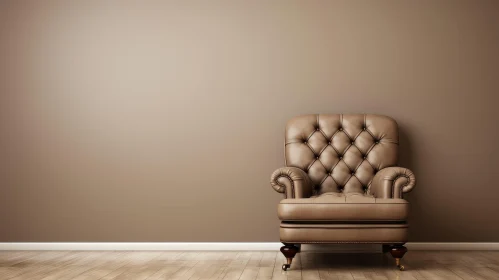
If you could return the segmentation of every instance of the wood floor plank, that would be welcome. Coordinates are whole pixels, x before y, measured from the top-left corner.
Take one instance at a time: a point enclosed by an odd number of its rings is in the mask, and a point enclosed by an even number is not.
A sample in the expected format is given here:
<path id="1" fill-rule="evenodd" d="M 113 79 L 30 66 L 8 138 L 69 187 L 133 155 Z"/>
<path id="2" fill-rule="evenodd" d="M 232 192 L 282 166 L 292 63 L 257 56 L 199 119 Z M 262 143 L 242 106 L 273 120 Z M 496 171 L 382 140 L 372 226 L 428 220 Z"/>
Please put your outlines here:
<path id="1" fill-rule="evenodd" d="M 329 274 L 330 275 L 335 278 L 333 279 L 344 280 L 351 280 L 355 279 L 352 273 L 356 273 L 358 272 L 353 269 L 349 268 L 331 268 L 327 270 Z"/>
<path id="2" fill-rule="evenodd" d="M 17 280 L 32 279 L 41 279 L 48 275 L 50 275 L 55 269 L 56 271 L 56 267 L 54 267 L 43 265 L 36 265 L 38 266 L 34 266 L 27 268 L 23 269 L 25 271 L 20 274 L 13 277 L 7 279 Z"/>
<path id="3" fill-rule="evenodd" d="M 282 265 L 282 260 L 278 260 L 280 256 L 278 255 L 277 254 L 275 264 L 273 268 L 272 279 L 273 280 L 287 280 L 287 272 L 282 271 L 281 267 Z"/>
<path id="4" fill-rule="evenodd" d="M 100 279 L 104 277 L 112 272 L 112 270 L 102 269 L 90 269 L 78 275 L 73 278 L 75 280 L 87 280 Z"/>
<path id="5" fill-rule="evenodd" d="M 257 267 L 250 266 L 246 266 L 241 275 L 239 279 L 240 280 L 255 280 L 257 277 L 259 272 L 259 268 Z"/>
<path id="6" fill-rule="evenodd" d="M 443 280 L 461 280 L 464 278 L 462 278 L 452 271 L 453 270 L 448 269 L 442 265 L 429 265 L 422 269 L 418 269 L 419 274 L 423 277 L 428 279 Z"/>
<path id="7" fill-rule="evenodd" d="M 328 269 L 326 268 L 320 268 L 319 270 L 318 268 L 318 273 L 320 280 L 337 280 L 338 278 L 339 277 L 331 274 L 330 274 Z"/>
<path id="8" fill-rule="evenodd" d="M 120 279 L 121 274 L 122 275 L 124 275 L 125 272 L 129 270 L 129 267 L 125 266 L 116 269 L 109 274 L 101 278 L 101 280 L 105 280 Z"/>
<path id="9" fill-rule="evenodd" d="M 306 252 L 299 253 L 294 259 L 290 270 L 282 272 L 281 265 L 287 261 L 280 252 L 191 252 L 167 252 L 153 251 L 141 252 L 43 251 L 0 252 L 0 279 L 20 280 L 24 279 L 63 280 L 67 279 L 84 280 L 138 279 L 205 280 L 295 280 L 303 279 L 318 280 L 443 280 L 480 280 L 499 279 L 499 252 L 491 251 L 419 251 L 409 252 L 402 261 L 408 270 L 401 272 L 395 267 L 394 261 L 389 255 L 375 254 L 349 254 Z"/>
<path id="10" fill-rule="evenodd" d="M 240 278 L 245 268 L 244 266 L 229 266 L 225 272 L 225 274 L 223 278 L 221 279 L 226 280 L 236 280 Z"/>
<path id="11" fill-rule="evenodd" d="M 202 276 L 204 277 L 199 280 L 218 280 L 222 279 L 225 274 L 225 271 L 229 268 L 226 266 L 217 266 L 217 270 L 216 271 L 213 275 L 209 276 Z"/>
<path id="12" fill-rule="evenodd" d="M 302 279 L 311 280 L 319 280 L 321 279 L 319 273 L 320 272 L 316 269 L 306 269 L 302 268 Z"/>
<path id="13" fill-rule="evenodd" d="M 450 270 L 456 274 L 464 280 L 485 280 L 487 279 L 480 275 L 475 272 L 470 268 L 462 265 L 450 265 L 445 267 Z"/>
<path id="14" fill-rule="evenodd" d="M 268 280 L 272 279 L 272 276 L 274 267 L 259 267 L 259 268 L 256 280 Z"/>
<path id="15" fill-rule="evenodd" d="M 260 265 L 260 263 L 263 257 L 263 252 L 260 252 L 256 251 L 258 252 L 252 252 L 252 253 L 247 264 L 247 267 L 259 267 Z"/>
<path id="16" fill-rule="evenodd" d="M 274 267 L 276 260 L 277 254 L 279 253 L 275 252 L 264 252 L 261 260 L 259 266 L 262 267 Z"/>
<path id="17" fill-rule="evenodd" d="M 91 269 L 91 267 L 81 266 L 63 266 L 65 267 L 60 267 L 48 275 L 40 279 L 45 280 L 56 280 L 73 279 L 79 275 Z"/>
<path id="18" fill-rule="evenodd" d="M 475 268 L 472 268 L 473 271 L 486 279 L 499 279 L 499 272 L 492 269 L 488 267 L 479 267 Z"/>

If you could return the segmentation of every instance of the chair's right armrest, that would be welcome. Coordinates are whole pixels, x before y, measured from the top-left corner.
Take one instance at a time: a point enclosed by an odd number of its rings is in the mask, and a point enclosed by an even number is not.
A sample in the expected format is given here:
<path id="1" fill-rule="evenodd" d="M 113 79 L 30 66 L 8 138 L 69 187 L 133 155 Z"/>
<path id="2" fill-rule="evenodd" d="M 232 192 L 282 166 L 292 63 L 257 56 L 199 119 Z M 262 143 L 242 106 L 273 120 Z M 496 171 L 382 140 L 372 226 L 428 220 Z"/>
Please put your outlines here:
<path id="1" fill-rule="evenodd" d="M 409 192 L 415 187 L 416 181 L 415 176 L 412 171 L 406 168 L 398 167 L 388 167 L 380 170 L 374 177 L 370 188 L 370 192 L 374 197 L 379 198 L 402 198 L 403 193 Z"/>
<path id="2" fill-rule="evenodd" d="M 276 191 L 280 193 L 284 193 L 285 198 L 307 198 L 311 196 L 313 192 L 313 184 L 311 180 L 307 174 L 301 169 L 294 167 L 283 167 L 276 170 L 271 176 L 271 185 Z"/>

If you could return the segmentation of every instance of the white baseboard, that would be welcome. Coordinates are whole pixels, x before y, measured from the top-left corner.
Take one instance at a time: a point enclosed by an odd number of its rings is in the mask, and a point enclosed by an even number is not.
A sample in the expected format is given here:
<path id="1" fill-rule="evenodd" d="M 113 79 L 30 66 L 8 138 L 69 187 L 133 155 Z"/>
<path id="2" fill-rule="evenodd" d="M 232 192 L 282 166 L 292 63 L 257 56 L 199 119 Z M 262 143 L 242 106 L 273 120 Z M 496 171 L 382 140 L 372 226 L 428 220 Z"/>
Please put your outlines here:
<path id="1" fill-rule="evenodd" d="M 278 250 L 283 244 L 275 242 L 260 243 L 254 242 L 249 243 L 231 242 L 73 242 L 67 243 L 55 242 L 29 243 L 15 242 L 13 243 L 0 243 L 0 250 L 56 250 L 109 251 L 152 251 L 156 250 L 161 251 L 248 251 L 269 251 Z"/>
<path id="2" fill-rule="evenodd" d="M 15 242 L 7 243 L 0 243 L 0 250 L 60 250 L 97 251 L 199 251 L 277 251 L 283 245 L 278 242 L 250 242 L 246 243 L 238 242 L 140 242 L 73 242 L 68 243 L 62 242 Z M 410 242 L 406 244 L 409 250 L 499 250 L 499 242 L 483 243 L 465 243 L 455 242 L 443 243 L 421 242 Z M 330 244 L 322 245 L 304 244 L 301 251 L 336 252 L 375 252 L 380 251 L 380 246 L 373 244 L 354 244 L 350 245 L 346 244 Z"/>

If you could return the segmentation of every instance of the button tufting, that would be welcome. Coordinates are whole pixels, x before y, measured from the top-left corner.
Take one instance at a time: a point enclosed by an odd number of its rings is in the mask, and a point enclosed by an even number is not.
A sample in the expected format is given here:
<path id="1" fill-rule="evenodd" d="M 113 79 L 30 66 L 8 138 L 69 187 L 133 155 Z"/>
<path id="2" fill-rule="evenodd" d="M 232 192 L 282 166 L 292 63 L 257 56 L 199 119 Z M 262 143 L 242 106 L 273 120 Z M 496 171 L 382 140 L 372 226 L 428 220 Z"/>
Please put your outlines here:
<path id="1" fill-rule="evenodd" d="M 370 185 L 377 173 L 383 173 L 381 168 L 392 165 L 395 160 L 394 153 L 397 145 L 388 145 L 385 139 L 398 136 L 393 122 L 380 123 L 377 117 L 365 116 L 333 115 L 335 116 L 317 116 L 294 120 L 288 124 L 289 135 L 285 135 L 286 146 L 285 153 L 288 160 L 287 164 L 291 166 L 301 166 L 308 176 L 316 194 L 330 191 L 336 192 L 339 197 L 351 192 L 362 194 L 364 189 L 369 192 Z M 304 146 L 298 145 L 300 141 Z M 375 155 L 369 156 L 374 151 Z M 366 127 L 369 122 L 369 129 Z"/>

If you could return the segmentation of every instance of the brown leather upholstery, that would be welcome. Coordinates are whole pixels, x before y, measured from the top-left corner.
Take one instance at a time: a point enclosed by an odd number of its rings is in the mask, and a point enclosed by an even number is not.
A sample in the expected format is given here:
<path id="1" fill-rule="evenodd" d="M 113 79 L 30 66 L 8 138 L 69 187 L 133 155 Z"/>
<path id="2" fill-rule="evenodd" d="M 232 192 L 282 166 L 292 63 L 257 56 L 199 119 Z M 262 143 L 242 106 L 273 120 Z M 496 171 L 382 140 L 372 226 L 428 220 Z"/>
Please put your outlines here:
<path id="1" fill-rule="evenodd" d="M 397 159 L 398 131 L 396 122 L 392 119 L 387 117 L 374 115 L 309 115 L 295 118 L 288 122 L 285 137 L 285 153 L 286 165 L 300 168 L 308 174 L 315 188 L 315 193 L 319 194 L 327 192 L 362 193 L 366 192 L 376 172 L 386 167 L 395 166 Z"/>
<path id="2" fill-rule="evenodd" d="M 398 155 L 398 127 L 394 120 L 386 116 L 365 114 L 306 115 L 293 118 L 287 123 L 285 137 L 285 167 L 277 169 L 271 176 L 271 185 L 277 192 L 284 193 L 285 197 L 278 206 L 278 215 L 281 220 L 281 241 L 298 243 L 365 242 L 404 242 L 407 238 L 407 220 L 409 204 L 402 198 L 402 194 L 411 191 L 415 185 L 415 176 L 410 170 L 396 166 Z"/>
<path id="3" fill-rule="evenodd" d="M 402 198 L 402 194 L 410 191 L 415 187 L 416 181 L 414 174 L 409 169 L 398 167 L 391 167 L 380 170 L 374 177 L 370 189 L 370 193 L 374 196 L 380 198 Z"/>
<path id="4" fill-rule="evenodd" d="M 278 207 L 278 217 L 284 221 L 341 221 L 345 222 L 360 221 L 406 221 L 408 214 L 408 201 L 401 199 L 391 199 L 375 198 L 371 196 L 366 196 L 362 194 L 350 194 L 326 193 L 317 197 L 298 199 L 285 199 L 281 201 Z"/>
<path id="5" fill-rule="evenodd" d="M 281 242 L 294 243 L 403 243 L 407 242 L 408 224 L 304 224 L 281 223 L 280 230 L 280 238 Z"/>
<path id="6" fill-rule="evenodd" d="M 312 182 L 307 174 L 302 170 L 298 168 L 292 167 L 284 167 L 276 170 L 271 176 L 271 185 L 277 192 L 284 193 L 286 197 L 293 198 L 299 198 L 310 197 L 313 192 L 313 186 Z"/>

